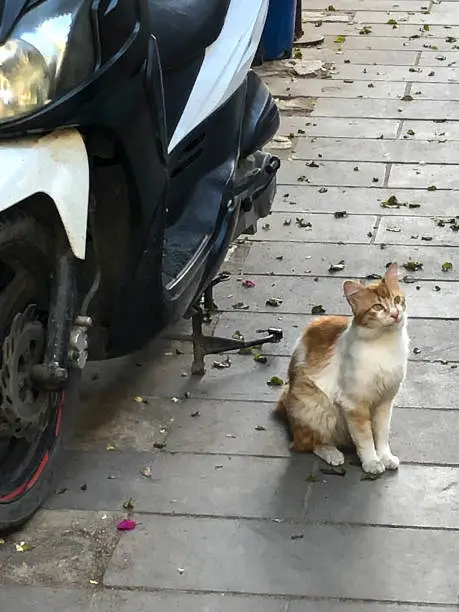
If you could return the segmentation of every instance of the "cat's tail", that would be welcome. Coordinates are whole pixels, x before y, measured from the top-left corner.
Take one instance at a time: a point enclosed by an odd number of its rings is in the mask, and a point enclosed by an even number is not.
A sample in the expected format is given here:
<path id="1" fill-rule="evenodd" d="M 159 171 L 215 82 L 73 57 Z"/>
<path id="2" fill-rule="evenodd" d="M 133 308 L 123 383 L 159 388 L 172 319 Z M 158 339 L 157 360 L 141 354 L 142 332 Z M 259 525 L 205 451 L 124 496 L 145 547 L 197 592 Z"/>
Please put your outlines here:
<path id="1" fill-rule="evenodd" d="M 288 422 L 287 400 L 289 389 L 288 383 L 283 388 L 279 397 L 276 405 L 273 410 L 273 416 L 283 422 L 287 424 Z"/>

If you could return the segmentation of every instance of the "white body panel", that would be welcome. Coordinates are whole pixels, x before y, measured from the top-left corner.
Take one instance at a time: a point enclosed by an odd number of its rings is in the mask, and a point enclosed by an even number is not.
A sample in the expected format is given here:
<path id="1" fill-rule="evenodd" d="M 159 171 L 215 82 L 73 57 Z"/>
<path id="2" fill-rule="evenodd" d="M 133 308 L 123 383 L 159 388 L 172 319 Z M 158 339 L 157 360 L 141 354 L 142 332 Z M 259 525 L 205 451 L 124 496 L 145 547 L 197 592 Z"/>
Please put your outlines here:
<path id="1" fill-rule="evenodd" d="M 226 102 L 229 98 L 242 84 L 250 68 L 263 32 L 269 4 L 269 0 L 231 0 L 223 28 L 218 38 L 206 51 L 203 63 L 184 110 L 169 145 L 169 153 L 196 127 Z"/>
<path id="2" fill-rule="evenodd" d="M 41 138 L 28 138 L 0 143 L 0 212 L 10 208 L 26 198 L 37 193 L 45 193 L 53 200 L 61 219 L 73 252 L 78 259 L 85 258 L 89 188 L 89 167 L 86 149 L 82 137 L 76 129 L 56 132 Z"/>

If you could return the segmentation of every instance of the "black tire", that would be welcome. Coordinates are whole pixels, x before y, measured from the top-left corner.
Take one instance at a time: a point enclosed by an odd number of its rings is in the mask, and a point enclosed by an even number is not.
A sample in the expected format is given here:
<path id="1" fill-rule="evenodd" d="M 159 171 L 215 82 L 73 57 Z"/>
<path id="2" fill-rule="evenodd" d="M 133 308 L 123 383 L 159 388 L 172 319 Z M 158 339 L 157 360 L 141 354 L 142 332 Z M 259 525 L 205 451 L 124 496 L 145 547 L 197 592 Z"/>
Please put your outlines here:
<path id="1" fill-rule="evenodd" d="M 26 522 L 40 507 L 53 488 L 58 468 L 62 462 L 62 454 L 65 444 L 72 432 L 79 387 L 80 371 L 71 371 L 68 387 L 62 392 L 44 395 L 46 410 L 43 428 L 34 435 L 34 440 L 17 439 L 11 435 L 0 437 L 0 533 L 12 531 Z M 51 283 L 55 254 L 53 237 L 36 219 L 26 214 L 11 214 L 0 219 L 0 361 L 3 361 L 3 345 L 15 317 L 33 303 L 42 323 L 46 326 L 46 317 L 49 305 Z"/>

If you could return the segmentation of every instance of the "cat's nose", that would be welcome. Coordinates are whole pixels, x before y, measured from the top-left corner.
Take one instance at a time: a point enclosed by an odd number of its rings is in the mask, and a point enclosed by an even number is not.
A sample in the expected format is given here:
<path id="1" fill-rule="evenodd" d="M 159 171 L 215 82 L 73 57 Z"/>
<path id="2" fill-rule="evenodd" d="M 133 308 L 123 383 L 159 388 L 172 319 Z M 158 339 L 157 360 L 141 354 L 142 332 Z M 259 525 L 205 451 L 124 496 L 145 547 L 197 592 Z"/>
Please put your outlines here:
<path id="1" fill-rule="evenodd" d="M 397 311 L 391 313 L 391 317 L 396 321 L 398 321 L 400 317 L 400 313 Z"/>

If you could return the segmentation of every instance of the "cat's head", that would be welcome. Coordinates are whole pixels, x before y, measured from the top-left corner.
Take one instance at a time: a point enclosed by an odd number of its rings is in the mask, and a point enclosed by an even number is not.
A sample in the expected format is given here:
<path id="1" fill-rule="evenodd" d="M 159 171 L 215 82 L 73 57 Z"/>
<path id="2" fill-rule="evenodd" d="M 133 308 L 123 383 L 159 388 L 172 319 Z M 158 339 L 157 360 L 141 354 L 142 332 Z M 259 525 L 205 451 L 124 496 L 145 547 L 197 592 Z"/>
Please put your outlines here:
<path id="1" fill-rule="evenodd" d="M 346 281 L 343 286 L 345 296 L 352 309 L 355 323 L 359 326 L 375 330 L 385 330 L 394 329 L 403 325 L 406 319 L 406 298 L 398 282 L 399 270 L 397 264 L 393 262 L 387 269 L 382 279 L 366 286 L 358 282 Z"/>

